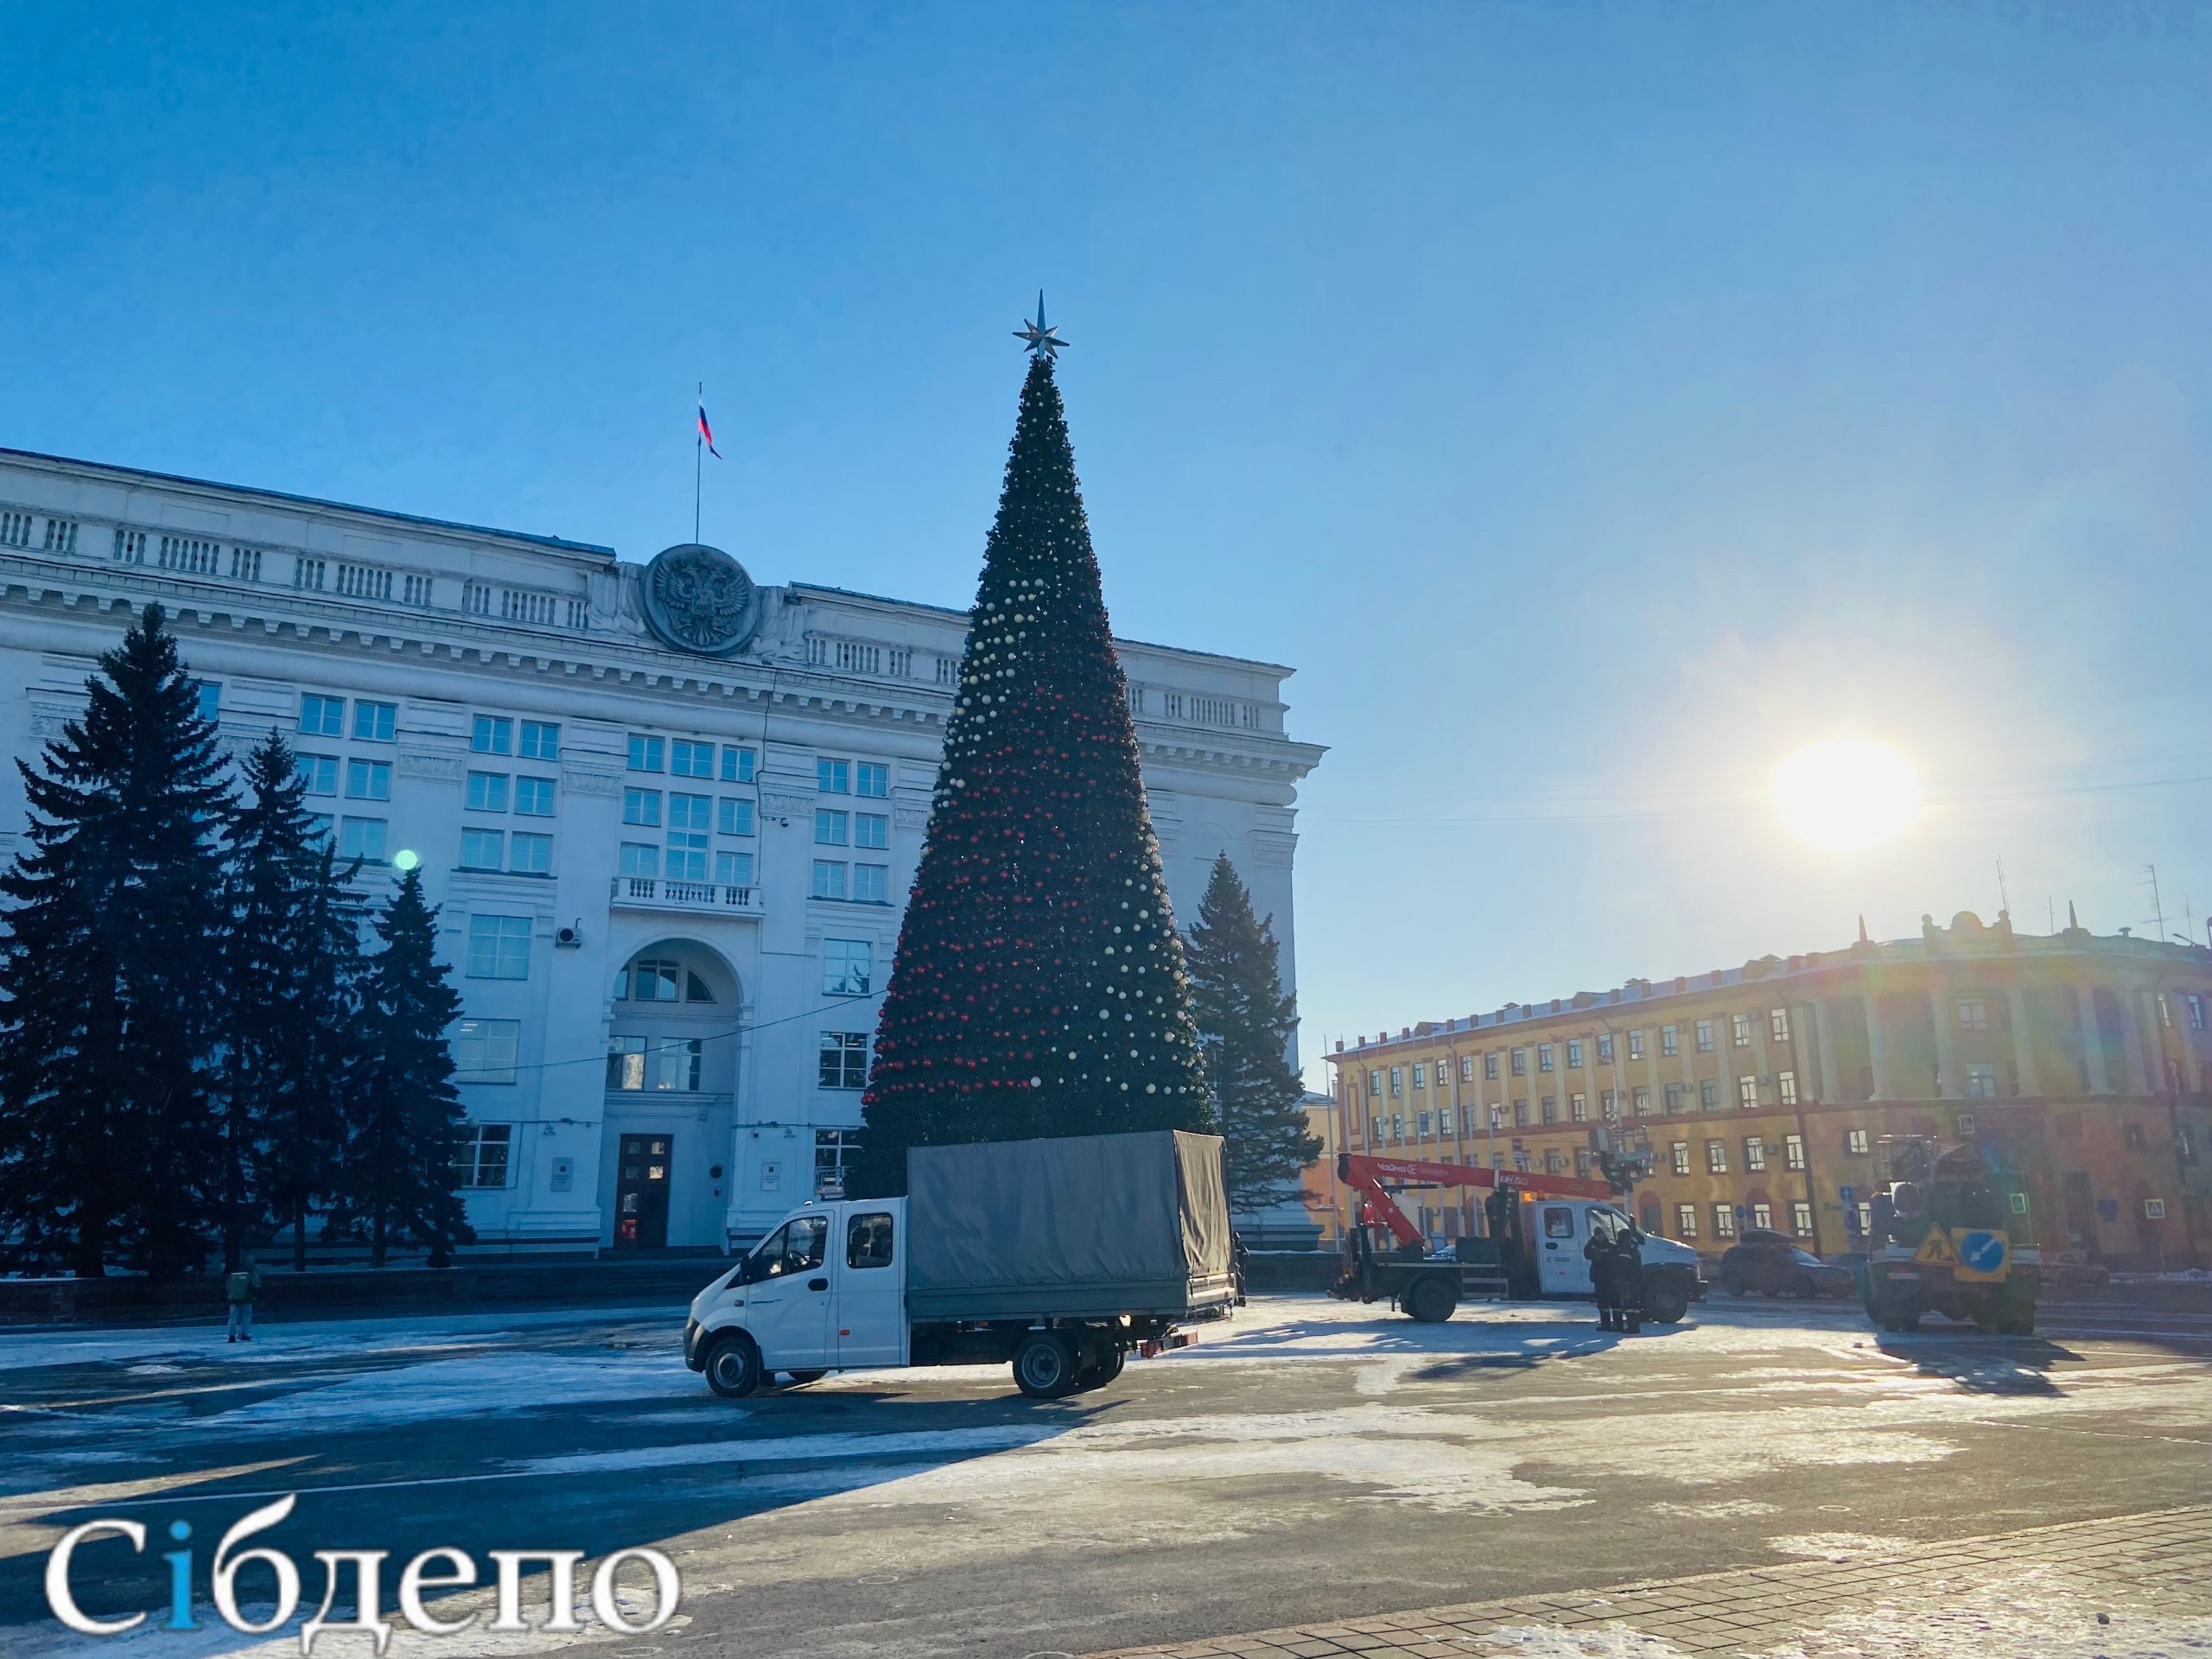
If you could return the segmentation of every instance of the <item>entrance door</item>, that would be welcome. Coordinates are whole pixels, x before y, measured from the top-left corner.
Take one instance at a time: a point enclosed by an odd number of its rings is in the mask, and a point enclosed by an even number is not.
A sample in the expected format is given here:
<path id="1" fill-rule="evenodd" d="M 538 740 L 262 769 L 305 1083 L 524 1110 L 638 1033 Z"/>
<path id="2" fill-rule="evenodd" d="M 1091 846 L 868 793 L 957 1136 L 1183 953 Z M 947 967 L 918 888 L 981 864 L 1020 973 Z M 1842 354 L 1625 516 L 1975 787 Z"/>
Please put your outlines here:
<path id="1" fill-rule="evenodd" d="M 1540 1289 L 1546 1294 L 1589 1294 L 1592 1287 L 1583 1251 L 1580 1205 L 1548 1203 L 1538 1205 L 1538 1265 Z"/>
<path id="2" fill-rule="evenodd" d="M 620 1137 L 615 1204 L 616 1216 L 613 1243 L 617 1248 L 662 1249 L 667 1243 L 671 1141 L 667 1135 L 626 1135 Z"/>
<path id="3" fill-rule="evenodd" d="M 2063 1195 L 2066 1224 L 2075 1248 L 2087 1250 L 2094 1257 L 2099 1248 L 2099 1235 L 2090 1176 L 2085 1171 L 2067 1171 L 2063 1177 Z"/>

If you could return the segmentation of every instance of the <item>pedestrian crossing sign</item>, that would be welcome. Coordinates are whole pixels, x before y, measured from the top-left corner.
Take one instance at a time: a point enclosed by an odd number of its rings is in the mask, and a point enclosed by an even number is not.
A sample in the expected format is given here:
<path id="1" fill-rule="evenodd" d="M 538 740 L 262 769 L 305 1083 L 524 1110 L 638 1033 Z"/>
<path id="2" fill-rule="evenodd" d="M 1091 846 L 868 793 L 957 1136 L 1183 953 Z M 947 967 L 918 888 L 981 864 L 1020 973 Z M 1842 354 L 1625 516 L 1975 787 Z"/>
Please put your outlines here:
<path id="1" fill-rule="evenodd" d="M 1959 1259 L 1948 1235 L 1940 1228 L 1931 1227 L 1913 1259 L 1919 1263 L 1956 1268 Z"/>

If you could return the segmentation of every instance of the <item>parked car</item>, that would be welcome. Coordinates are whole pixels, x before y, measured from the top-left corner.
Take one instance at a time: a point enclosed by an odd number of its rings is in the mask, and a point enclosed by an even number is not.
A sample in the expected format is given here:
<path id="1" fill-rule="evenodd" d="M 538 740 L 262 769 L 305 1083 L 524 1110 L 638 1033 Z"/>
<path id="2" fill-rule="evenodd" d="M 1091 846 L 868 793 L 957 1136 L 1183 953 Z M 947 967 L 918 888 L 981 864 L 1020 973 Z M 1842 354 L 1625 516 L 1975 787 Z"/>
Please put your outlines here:
<path id="1" fill-rule="evenodd" d="M 2047 1255 L 2043 1258 L 2040 1275 L 2042 1287 L 2046 1289 L 2101 1289 L 2109 1286 L 2111 1276 L 2109 1270 L 2101 1265 L 2066 1258 Z"/>
<path id="2" fill-rule="evenodd" d="M 1764 1229 L 1750 1229 L 1720 1258 L 1717 1277 L 1722 1287 L 1733 1296 L 1761 1292 L 1770 1296 L 1791 1295 L 1805 1299 L 1821 1295 L 1850 1298 L 1858 1294 L 1856 1282 L 1847 1267 L 1823 1262 L 1785 1234 Z"/>

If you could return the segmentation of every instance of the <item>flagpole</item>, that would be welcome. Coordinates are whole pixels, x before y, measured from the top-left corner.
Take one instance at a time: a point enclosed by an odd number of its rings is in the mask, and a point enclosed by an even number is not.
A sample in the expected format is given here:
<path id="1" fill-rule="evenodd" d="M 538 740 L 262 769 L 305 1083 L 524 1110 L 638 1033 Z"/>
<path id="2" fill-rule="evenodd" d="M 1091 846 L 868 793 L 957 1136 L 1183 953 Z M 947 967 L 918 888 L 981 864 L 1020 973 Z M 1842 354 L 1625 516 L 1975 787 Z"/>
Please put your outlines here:
<path id="1" fill-rule="evenodd" d="M 695 431 L 695 524 L 694 543 L 698 543 L 700 532 L 700 505 L 702 475 L 703 434 Z M 698 384 L 699 407 L 703 408 L 703 382 Z"/>

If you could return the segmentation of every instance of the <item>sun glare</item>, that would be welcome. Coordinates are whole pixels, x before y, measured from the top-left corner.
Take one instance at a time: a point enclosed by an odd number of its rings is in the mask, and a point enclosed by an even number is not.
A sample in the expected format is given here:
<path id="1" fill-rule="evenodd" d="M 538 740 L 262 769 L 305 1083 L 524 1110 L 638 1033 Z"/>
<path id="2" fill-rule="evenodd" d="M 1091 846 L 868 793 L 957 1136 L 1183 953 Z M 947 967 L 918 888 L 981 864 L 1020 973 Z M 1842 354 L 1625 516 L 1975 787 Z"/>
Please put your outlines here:
<path id="1" fill-rule="evenodd" d="M 1772 790 L 1776 808 L 1788 827 L 1808 843 L 1827 851 L 1852 851 L 1889 841 L 1907 829 L 1917 816 L 1921 803 L 1920 782 L 1910 763 L 1893 747 L 1865 739 L 1836 736 L 1785 758 L 1775 771 Z"/>

